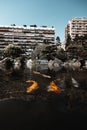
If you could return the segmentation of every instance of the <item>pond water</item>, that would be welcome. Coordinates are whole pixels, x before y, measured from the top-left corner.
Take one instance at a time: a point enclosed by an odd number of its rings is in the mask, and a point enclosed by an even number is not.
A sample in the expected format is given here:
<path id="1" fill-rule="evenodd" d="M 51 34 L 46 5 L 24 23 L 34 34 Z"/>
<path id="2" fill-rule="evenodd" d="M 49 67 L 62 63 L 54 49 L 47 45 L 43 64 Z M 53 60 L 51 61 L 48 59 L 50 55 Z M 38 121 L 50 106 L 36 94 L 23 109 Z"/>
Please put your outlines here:
<path id="1" fill-rule="evenodd" d="M 71 128 L 71 126 L 74 128 L 79 128 L 79 126 L 83 128 L 85 128 L 86 124 L 87 112 L 87 72 L 86 70 L 74 71 L 68 71 L 62 70 L 57 72 L 49 71 L 46 67 L 46 65 L 41 65 L 43 66 L 38 66 L 34 68 L 27 68 L 17 71 L 16 71 L 12 74 L 0 71 L 0 124 L 1 128 L 7 127 L 12 129 L 14 125 L 14 127 L 19 129 L 23 128 L 28 129 L 26 128 L 34 129 L 38 128 L 43 129 L 56 129 L 61 128 L 61 126 L 68 127 L 66 128 Z M 49 87 L 50 86 L 53 81 L 55 85 L 55 86 L 59 88 L 62 92 L 58 93 L 54 91 L 48 91 Z M 38 83 L 35 85 L 39 84 L 37 88 L 27 92 L 27 88 L 28 88 L 34 84 L 34 83 Z"/>
<path id="2" fill-rule="evenodd" d="M 33 94 L 33 96 L 37 94 L 37 97 L 44 95 L 48 95 L 48 93 L 52 93 L 51 92 L 47 90 L 49 89 L 51 82 L 54 82 L 55 86 L 59 88 L 63 94 L 69 98 L 72 98 L 79 101 L 80 99 L 83 103 L 85 101 L 86 103 L 87 87 L 87 70 L 71 71 L 67 71 L 63 70 L 56 72 L 50 71 L 45 67 L 47 66 L 46 64 L 41 66 L 43 66 L 43 69 L 40 68 L 39 65 L 37 67 L 33 68 L 27 68 L 20 70 L 15 71 L 13 74 L 11 74 L 4 72 L 1 71 L 0 76 L 0 98 L 1 100 L 7 98 L 27 98 L 29 94 L 30 95 Z M 36 82 L 38 85 L 37 89 L 34 90 L 29 93 L 27 93 L 27 88 L 28 88 L 34 84 Z M 28 80 L 32 80 L 31 82 L 27 82 Z M 56 93 L 57 92 L 52 92 L 54 93 Z"/>

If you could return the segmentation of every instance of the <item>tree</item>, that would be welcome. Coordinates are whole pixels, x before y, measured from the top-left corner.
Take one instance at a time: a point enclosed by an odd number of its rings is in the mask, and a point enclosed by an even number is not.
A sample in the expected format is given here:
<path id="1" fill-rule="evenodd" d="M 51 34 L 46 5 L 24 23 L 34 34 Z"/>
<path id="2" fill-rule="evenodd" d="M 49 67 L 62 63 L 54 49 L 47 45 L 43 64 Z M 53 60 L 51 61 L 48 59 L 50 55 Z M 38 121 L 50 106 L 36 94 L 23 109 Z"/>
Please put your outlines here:
<path id="1" fill-rule="evenodd" d="M 68 34 L 66 41 L 66 45 L 65 48 L 67 48 L 67 46 L 68 46 L 72 43 L 71 36 Z"/>
<path id="2" fill-rule="evenodd" d="M 42 52 L 44 56 L 47 60 L 54 59 L 52 58 L 57 57 L 57 52 L 56 54 L 57 50 L 57 46 L 55 45 L 49 45 L 45 46 L 45 48 Z"/>
<path id="3" fill-rule="evenodd" d="M 24 24 L 23 26 L 26 27 L 28 26 Z"/>
<path id="4" fill-rule="evenodd" d="M 56 43 L 59 44 L 60 44 L 60 37 L 58 35 L 56 38 Z"/>
<path id="5" fill-rule="evenodd" d="M 80 53 L 80 57 L 86 60 L 87 60 L 87 51 L 85 50 L 84 50 Z"/>
<path id="6" fill-rule="evenodd" d="M 76 33 L 74 40 L 75 43 L 78 44 L 80 39 L 81 39 L 79 35 L 77 34 Z"/>
<path id="7" fill-rule="evenodd" d="M 66 53 L 63 48 L 61 48 L 57 50 L 57 58 L 63 61 L 63 62 L 66 61 L 67 57 Z"/>
<path id="8" fill-rule="evenodd" d="M 72 44 L 68 46 L 66 50 L 67 53 L 69 57 L 69 58 L 73 59 L 71 58 L 76 58 L 81 55 L 81 54 L 84 50 L 84 47 L 81 45 L 76 44 Z"/>
<path id="9" fill-rule="evenodd" d="M 13 61 L 11 60 L 13 59 L 7 58 L 5 62 L 5 66 L 6 70 L 10 70 L 8 71 L 12 70 L 13 66 Z"/>
<path id="10" fill-rule="evenodd" d="M 48 39 L 44 39 L 43 42 L 45 44 L 49 44 L 49 43 Z"/>
<path id="11" fill-rule="evenodd" d="M 23 52 L 21 48 L 22 47 L 17 46 L 13 44 L 9 44 L 9 45 L 5 47 L 4 51 L 4 55 L 7 56 L 14 58 L 19 57 Z"/>
<path id="12" fill-rule="evenodd" d="M 35 59 L 35 57 L 39 58 L 43 57 L 43 53 L 42 53 L 45 48 L 47 45 L 45 44 L 37 44 L 37 45 L 33 52 L 33 56 Z"/>
<path id="13" fill-rule="evenodd" d="M 11 24 L 11 26 L 17 26 L 15 24 Z"/>

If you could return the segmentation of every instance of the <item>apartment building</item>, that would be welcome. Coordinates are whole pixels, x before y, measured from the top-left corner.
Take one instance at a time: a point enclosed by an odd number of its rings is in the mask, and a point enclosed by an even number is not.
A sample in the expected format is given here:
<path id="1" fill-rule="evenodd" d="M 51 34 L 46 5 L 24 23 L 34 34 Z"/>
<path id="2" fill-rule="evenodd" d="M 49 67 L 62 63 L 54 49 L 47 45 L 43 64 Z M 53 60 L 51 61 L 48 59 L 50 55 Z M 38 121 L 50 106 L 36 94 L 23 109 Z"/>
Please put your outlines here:
<path id="1" fill-rule="evenodd" d="M 1 26 L 0 24 L 0 51 L 4 49 L 8 44 L 13 44 L 18 45 L 22 47 L 22 49 L 24 49 L 26 53 L 26 55 L 29 55 L 33 50 L 37 44 L 38 43 L 45 43 L 43 42 L 50 44 L 54 43 L 55 39 L 55 28 L 53 27 L 49 28 L 46 26 L 42 26 L 38 27 L 35 25 L 25 26 L 27 25 L 21 26 L 17 26 L 13 25 L 9 26 Z"/>
<path id="2" fill-rule="evenodd" d="M 83 17 L 84 18 L 72 18 L 68 23 L 65 29 L 65 39 L 67 39 L 68 34 L 71 36 L 72 40 L 75 38 L 76 34 L 78 34 L 78 36 L 85 36 L 83 35 L 87 34 L 87 18 Z"/>

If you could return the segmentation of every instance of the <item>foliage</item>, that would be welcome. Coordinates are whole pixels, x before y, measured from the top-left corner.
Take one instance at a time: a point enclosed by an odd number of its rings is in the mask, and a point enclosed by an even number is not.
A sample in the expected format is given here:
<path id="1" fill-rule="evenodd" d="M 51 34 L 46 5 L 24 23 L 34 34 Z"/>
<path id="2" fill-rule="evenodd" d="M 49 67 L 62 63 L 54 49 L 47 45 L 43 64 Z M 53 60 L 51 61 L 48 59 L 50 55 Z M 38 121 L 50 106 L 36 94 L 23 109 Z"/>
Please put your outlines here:
<path id="1" fill-rule="evenodd" d="M 72 45 L 72 40 L 70 35 L 68 34 L 66 41 L 66 45 L 65 48 L 68 48 L 66 47 L 70 45 L 71 43 Z"/>
<path id="2" fill-rule="evenodd" d="M 79 36 L 77 33 L 75 37 L 73 40 L 74 42 L 78 44 L 82 44 L 83 42 L 87 40 L 87 34 L 83 35 L 84 36 Z"/>
<path id="3" fill-rule="evenodd" d="M 11 58 L 19 57 L 23 52 L 21 48 L 21 47 L 13 45 L 14 44 L 9 44 L 9 45 L 5 47 L 4 51 L 4 55 L 6 56 L 13 57 Z"/>
<path id="4" fill-rule="evenodd" d="M 57 50 L 57 46 L 55 45 L 48 45 L 46 46 L 45 47 L 45 48 L 42 52 L 43 54 L 46 58 L 48 60 L 52 59 L 52 58 L 57 56 L 57 52 L 56 54 Z"/>
<path id="5" fill-rule="evenodd" d="M 5 67 L 8 71 L 9 70 L 13 67 L 13 60 L 11 58 L 7 58 L 5 62 Z"/>
<path id="6" fill-rule="evenodd" d="M 80 57 L 87 60 L 87 51 L 85 50 L 84 50 L 80 53 Z"/>
<path id="7" fill-rule="evenodd" d="M 66 52 L 65 52 L 63 48 L 61 48 L 57 50 L 57 58 L 58 58 L 64 62 L 67 58 Z"/>
<path id="8" fill-rule="evenodd" d="M 75 44 L 71 44 L 66 48 L 66 52 L 70 53 L 70 58 L 74 58 L 80 56 L 82 55 L 80 54 L 84 51 L 84 47 L 81 45 Z"/>
<path id="9" fill-rule="evenodd" d="M 60 37 L 58 35 L 56 38 L 56 43 L 59 44 L 60 44 Z"/>
<path id="10" fill-rule="evenodd" d="M 66 48 L 67 56 L 69 57 L 70 55 L 71 58 L 81 56 L 79 57 L 86 58 L 87 54 L 87 34 L 86 34 L 82 36 L 78 36 L 80 35 L 76 34 L 75 38 L 72 40 L 69 35 L 68 35 L 66 43 Z"/>
<path id="11" fill-rule="evenodd" d="M 50 45 L 46 44 L 38 44 L 38 46 L 36 46 L 36 47 L 33 53 L 34 53 L 34 56 L 40 59 L 45 59 L 50 60 L 51 59 L 58 58 L 63 61 L 65 61 L 67 57 L 66 58 L 66 53 L 62 48 L 58 48 L 57 45 L 53 44 L 48 44 Z"/>
<path id="12" fill-rule="evenodd" d="M 33 50 L 33 55 L 34 59 L 36 56 L 38 59 L 42 57 L 43 55 L 43 53 L 42 53 L 46 46 L 45 44 L 37 44 L 37 45 L 34 51 Z"/>

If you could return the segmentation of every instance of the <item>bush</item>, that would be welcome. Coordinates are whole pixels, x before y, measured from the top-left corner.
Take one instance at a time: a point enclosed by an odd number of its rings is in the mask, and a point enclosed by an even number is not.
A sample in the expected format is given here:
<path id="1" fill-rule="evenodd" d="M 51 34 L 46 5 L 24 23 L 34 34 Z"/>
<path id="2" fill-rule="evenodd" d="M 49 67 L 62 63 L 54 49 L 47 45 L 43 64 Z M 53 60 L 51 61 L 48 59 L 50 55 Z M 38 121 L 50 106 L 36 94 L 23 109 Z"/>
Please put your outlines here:
<path id="1" fill-rule="evenodd" d="M 4 50 L 4 55 L 7 56 L 15 58 L 15 57 L 19 57 L 23 52 L 21 48 L 21 47 L 13 45 L 14 44 L 10 44 L 7 46 L 6 47 Z"/>

